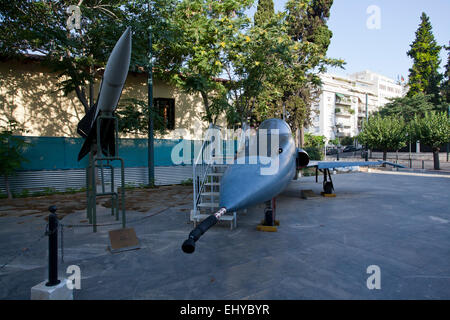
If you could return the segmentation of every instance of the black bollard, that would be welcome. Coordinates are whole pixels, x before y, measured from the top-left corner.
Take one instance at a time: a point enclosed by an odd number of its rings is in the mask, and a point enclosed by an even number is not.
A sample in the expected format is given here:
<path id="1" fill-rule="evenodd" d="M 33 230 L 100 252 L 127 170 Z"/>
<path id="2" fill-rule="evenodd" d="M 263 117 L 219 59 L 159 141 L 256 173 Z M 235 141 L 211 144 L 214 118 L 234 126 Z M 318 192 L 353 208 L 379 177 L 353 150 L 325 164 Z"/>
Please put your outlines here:
<path id="1" fill-rule="evenodd" d="M 49 248 L 49 277 L 46 286 L 54 286 L 60 283 L 60 280 L 58 280 L 58 222 L 56 212 L 57 209 L 56 206 L 50 206 L 49 209 L 50 213 L 48 223 Z"/>

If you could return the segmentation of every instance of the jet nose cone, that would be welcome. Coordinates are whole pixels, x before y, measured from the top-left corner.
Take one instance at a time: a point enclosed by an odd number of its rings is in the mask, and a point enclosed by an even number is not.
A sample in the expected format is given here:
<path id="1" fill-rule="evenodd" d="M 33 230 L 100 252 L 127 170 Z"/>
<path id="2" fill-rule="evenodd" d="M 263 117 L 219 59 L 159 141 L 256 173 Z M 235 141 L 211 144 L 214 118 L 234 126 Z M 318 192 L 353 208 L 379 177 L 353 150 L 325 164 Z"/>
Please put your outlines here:
<path id="1" fill-rule="evenodd" d="M 131 40 L 132 36 L 130 27 L 128 27 L 117 42 L 112 51 L 108 60 L 105 70 L 104 79 L 113 86 L 122 86 L 124 83 L 127 75 L 130 62 L 131 54 Z"/>
<path id="2" fill-rule="evenodd" d="M 129 59 L 129 57 L 131 53 L 131 40 L 132 38 L 131 27 L 127 27 L 127 28 L 117 42 L 111 54 L 111 56 L 115 54 L 120 55 L 120 58 L 125 59 Z"/>
<path id="3" fill-rule="evenodd" d="M 272 187 L 276 187 L 277 175 L 265 175 L 261 174 L 261 164 L 244 164 L 242 165 L 234 165 L 228 168 L 222 179 L 220 189 L 220 207 L 225 207 L 229 211 L 237 210 L 251 206 L 257 203 L 266 201 L 270 199 L 277 190 Z"/>
<path id="4" fill-rule="evenodd" d="M 121 37 L 121 38 L 124 37 L 124 41 L 131 44 L 131 27 L 127 27 L 127 29 L 126 29 Z"/>

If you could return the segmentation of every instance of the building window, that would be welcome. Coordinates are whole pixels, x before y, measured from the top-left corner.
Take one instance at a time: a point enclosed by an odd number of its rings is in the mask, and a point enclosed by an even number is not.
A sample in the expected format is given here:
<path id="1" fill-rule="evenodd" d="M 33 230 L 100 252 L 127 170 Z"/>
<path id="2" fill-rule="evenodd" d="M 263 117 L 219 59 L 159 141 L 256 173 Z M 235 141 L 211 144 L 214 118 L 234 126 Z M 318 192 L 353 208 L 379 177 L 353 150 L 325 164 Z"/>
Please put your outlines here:
<path id="1" fill-rule="evenodd" d="M 175 127 L 175 99 L 167 98 L 154 98 L 154 106 L 156 111 L 159 115 L 160 119 L 155 121 L 155 129 L 158 130 L 164 128 L 172 131 Z"/>

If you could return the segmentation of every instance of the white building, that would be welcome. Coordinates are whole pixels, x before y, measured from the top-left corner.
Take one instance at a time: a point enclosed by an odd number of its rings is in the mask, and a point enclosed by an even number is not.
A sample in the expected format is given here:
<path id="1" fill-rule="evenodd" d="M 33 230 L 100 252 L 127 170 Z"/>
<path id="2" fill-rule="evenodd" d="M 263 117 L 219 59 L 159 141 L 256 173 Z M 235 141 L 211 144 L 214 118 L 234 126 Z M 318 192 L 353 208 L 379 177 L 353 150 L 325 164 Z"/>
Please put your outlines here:
<path id="1" fill-rule="evenodd" d="M 322 91 L 318 103 L 312 106 L 316 113 L 315 117 L 312 120 L 312 125 L 306 131 L 316 135 L 323 135 L 329 140 L 339 137 L 349 136 L 353 137 L 357 135 L 361 129 L 362 123 L 366 117 L 366 98 L 369 115 L 389 102 L 388 98 L 401 97 L 403 94 L 403 88 L 393 80 L 384 76 L 368 71 L 364 71 L 347 76 L 341 76 L 330 74 L 325 74 L 321 75 L 322 85 Z"/>

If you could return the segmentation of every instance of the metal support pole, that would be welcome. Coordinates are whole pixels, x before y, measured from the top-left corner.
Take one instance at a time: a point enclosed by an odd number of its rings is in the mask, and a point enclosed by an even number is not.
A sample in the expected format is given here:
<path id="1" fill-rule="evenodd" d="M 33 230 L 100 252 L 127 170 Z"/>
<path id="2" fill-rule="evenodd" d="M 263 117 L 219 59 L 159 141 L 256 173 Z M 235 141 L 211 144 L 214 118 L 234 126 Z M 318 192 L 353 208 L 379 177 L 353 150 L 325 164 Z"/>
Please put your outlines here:
<path id="1" fill-rule="evenodd" d="M 368 94 L 366 94 L 366 125 L 368 121 Z M 368 161 L 368 146 L 366 143 L 365 150 L 366 148 L 365 161 Z"/>
<path id="2" fill-rule="evenodd" d="M 125 204 L 125 186 L 124 167 L 124 163 L 123 159 L 119 159 L 119 160 L 121 163 L 121 195 L 122 213 L 122 225 L 124 229 L 126 227 L 126 223 Z"/>
<path id="3" fill-rule="evenodd" d="M 94 158 L 92 165 L 91 170 L 91 187 L 92 185 L 91 194 L 91 222 L 93 225 L 93 232 L 97 232 L 97 228 L 96 209 L 96 204 L 97 190 L 95 170 L 96 166 L 95 165 L 95 160 Z"/>
<path id="4" fill-rule="evenodd" d="M 411 155 L 411 138 L 409 135 L 409 158 L 410 162 L 412 158 Z"/>
<path id="5" fill-rule="evenodd" d="M 60 280 L 58 280 L 58 222 L 56 212 L 57 209 L 54 205 L 49 208 L 50 213 L 48 222 L 48 226 L 49 246 L 49 254 L 48 252 L 49 260 L 49 274 L 48 281 L 45 286 L 54 286 L 60 283 Z"/>
<path id="6" fill-rule="evenodd" d="M 148 111 L 149 115 L 148 124 L 148 185 L 153 187 L 154 183 L 154 135 L 153 106 L 153 81 L 152 58 L 152 29 L 150 24 L 148 29 L 149 35 L 149 42 L 148 65 Z M 151 13 L 150 8 L 150 4 L 149 2 L 148 7 L 149 14 Z"/>
<path id="7" fill-rule="evenodd" d="M 450 146 L 450 142 L 447 142 L 446 150 L 447 152 L 447 162 L 449 162 L 449 158 Z M 450 104 L 448 107 L 447 114 L 448 112 L 448 117 L 450 117 Z"/>

